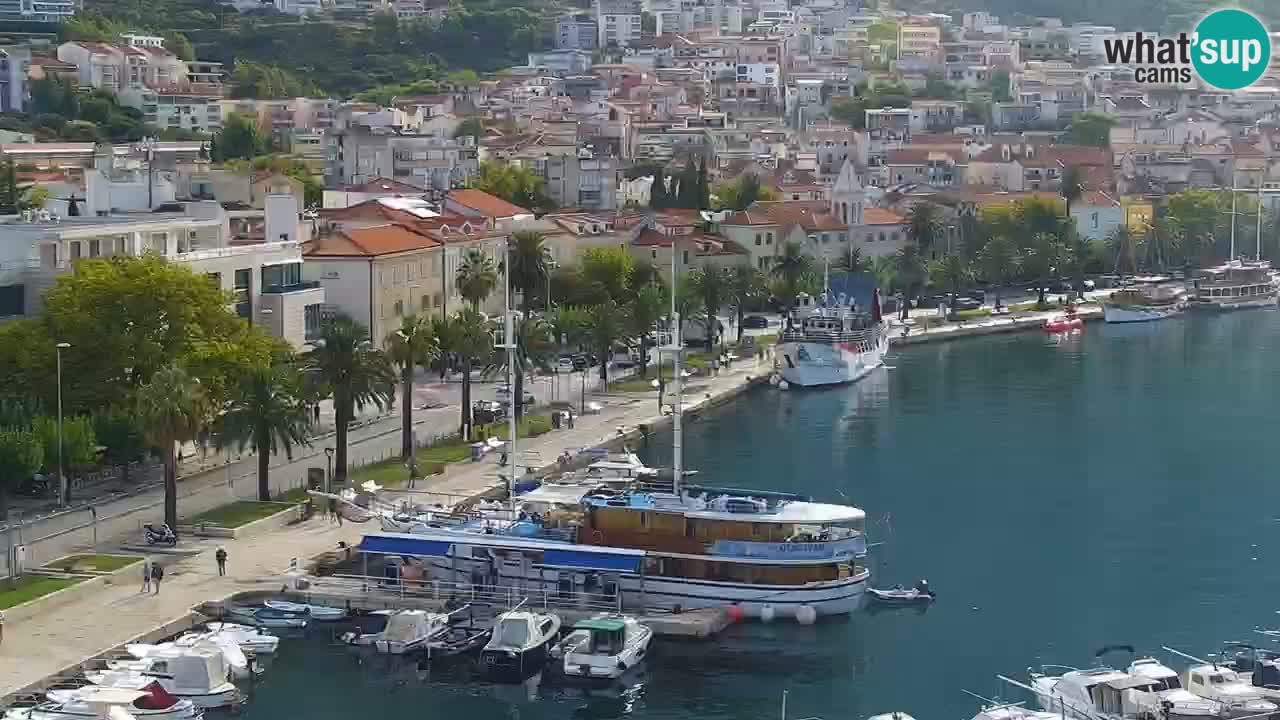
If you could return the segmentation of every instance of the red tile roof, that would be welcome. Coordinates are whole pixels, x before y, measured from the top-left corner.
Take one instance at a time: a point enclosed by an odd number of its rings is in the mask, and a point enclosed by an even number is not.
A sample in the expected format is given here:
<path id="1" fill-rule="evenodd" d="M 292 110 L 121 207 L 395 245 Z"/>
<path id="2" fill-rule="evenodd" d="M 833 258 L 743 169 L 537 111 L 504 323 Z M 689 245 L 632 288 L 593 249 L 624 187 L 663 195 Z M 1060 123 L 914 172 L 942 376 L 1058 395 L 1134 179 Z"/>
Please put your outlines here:
<path id="1" fill-rule="evenodd" d="M 892 211 L 880 208 L 865 208 L 863 211 L 863 225 L 901 225 L 907 223 L 906 218 Z"/>
<path id="2" fill-rule="evenodd" d="M 432 248 L 441 245 L 437 240 L 398 224 L 387 224 L 363 228 L 342 229 L 331 235 L 322 235 L 316 238 L 306 255 L 316 257 L 334 256 L 339 257 L 364 256 L 371 257 Z"/>
<path id="3" fill-rule="evenodd" d="M 530 210 L 518 206 L 483 191 L 475 189 L 451 190 L 447 197 L 455 202 L 490 218 L 503 218 L 533 214 Z"/>

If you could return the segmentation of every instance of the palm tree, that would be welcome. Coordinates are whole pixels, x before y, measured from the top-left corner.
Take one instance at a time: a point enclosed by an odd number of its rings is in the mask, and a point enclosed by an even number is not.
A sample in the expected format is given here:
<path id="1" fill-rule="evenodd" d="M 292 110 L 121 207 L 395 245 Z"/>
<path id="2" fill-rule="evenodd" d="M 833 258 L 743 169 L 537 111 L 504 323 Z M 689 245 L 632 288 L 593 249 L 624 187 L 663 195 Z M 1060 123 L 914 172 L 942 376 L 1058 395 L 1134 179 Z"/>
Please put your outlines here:
<path id="1" fill-rule="evenodd" d="M 1013 278 L 1020 271 L 1022 260 L 1020 252 L 1013 240 L 1004 235 L 997 235 L 987 242 L 977 255 L 977 263 L 985 280 L 995 285 L 995 307 L 1000 307 L 1001 288 Z"/>
<path id="2" fill-rule="evenodd" d="M 767 288 L 764 277 L 759 270 L 748 265 L 737 265 L 731 269 L 728 282 L 728 300 L 734 308 L 737 328 L 737 341 L 741 343 L 743 332 L 742 325 L 745 313 L 744 306 L 758 300 L 767 294 Z"/>
<path id="3" fill-rule="evenodd" d="M 911 244 L 903 247 L 894 256 L 896 273 L 903 287 L 904 293 L 901 316 L 902 321 L 908 319 L 911 305 L 911 298 L 916 295 L 927 277 L 927 268 L 925 260 L 918 245 Z"/>
<path id="4" fill-rule="evenodd" d="M 929 264 L 928 271 L 931 283 L 941 287 L 949 287 L 951 291 L 950 305 L 949 310 L 952 315 L 956 312 L 956 303 L 961 288 L 972 280 L 973 274 L 971 265 L 960 256 L 952 254 Z"/>
<path id="5" fill-rule="evenodd" d="M 512 389 L 512 401 L 516 420 L 519 421 L 523 416 L 524 380 L 526 374 L 535 368 L 545 372 L 550 372 L 552 367 L 551 359 L 554 355 L 552 343 L 547 340 L 550 334 L 550 323 L 541 319 L 527 317 L 514 323 L 513 332 L 516 347 L 514 355 L 515 363 L 512 372 L 514 383 Z M 501 353 L 495 357 L 495 362 L 485 370 L 485 374 L 491 374 L 507 367 L 507 354 Z"/>
<path id="6" fill-rule="evenodd" d="M 925 201 L 916 203 L 908 213 L 906 233 L 909 239 L 913 241 L 922 255 L 926 253 L 931 254 L 943 234 L 943 225 L 939 206 L 933 203 Z"/>
<path id="7" fill-rule="evenodd" d="M 548 329 L 552 335 L 555 343 L 574 348 L 580 348 L 586 336 L 590 316 L 585 308 L 570 306 L 559 306 L 547 317 Z"/>
<path id="8" fill-rule="evenodd" d="M 811 271 L 813 262 L 811 257 L 806 254 L 799 243 L 793 241 L 786 243 L 770 269 L 770 273 L 774 278 L 779 280 L 787 315 L 786 323 L 789 329 L 791 323 L 791 314 L 800 286 L 804 279 L 805 275 Z"/>
<path id="9" fill-rule="evenodd" d="M 551 263 L 549 250 L 545 244 L 545 238 L 540 232 L 520 231 L 512 234 L 508 250 L 512 288 L 522 293 L 522 308 L 527 316 L 530 307 L 531 299 L 540 291 L 545 291 L 549 287 L 548 282 Z M 544 298 L 545 307 L 549 307 L 549 298 Z"/>
<path id="10" fill-rule="evenodd" d="M 871 272 L 875 277 L 877 286 L 882 292 L 887 293 L 895 289 L 898 282 L 897 268 L 894 256 L 886 255 L 874 258 L 871 262 Z"/>
<path id="11" fill-rule="evenodd" d="M 347 474 L 347 434 L 355 409 L 371 404 L 380 409 L 391 402 L 396 379 L 387 355 L 372 345 L 366 328 L 345 315 L 338 314 L 322 323 L 320 336 L 306 356 L 306 368 L 320 378 L 332 391 L 335 410 L 335 453 L 332 480 L 338 484 L 345 483 Z"/>
<path id="12" fill-rule="evenodd" d="M 608 383 L 608 359 L 612 353 L 612 349 L 617 342 L 626 338 L 628 327 L 634 324 L 628 316 L 628 308 L 609 299 L 604 302 L 591 307 L 589 311 L 590 342 L 600 359 L 600 376 L 606 388 Z"/>
<path id="13" fill-rule="evenodd" d="M 647 365 L 650 342 L 649 336 L 663 315 L 665 301 L 663 289 L 655 283 L 649 283 L 639 289 L 630 306 L 630 311 L 627 315 L 630 322 L 628 334 L 637 338 L 640 350 L 640 378 L 647 378 Z"/>
<path id="14" fill-rule="evenodd" d="M 498 271 L 495 261 L 476 248 L 467 252 L 458 268 L 455 281 L 458 292 L 475 310 L 492 293 L 498 281 Z"/>
<path id="15" fill-rule="evenodd" d="M 1037 280 L 1038 305 L 1044 306 L 1046 300 L 1047 285 L 1061 266 L 1065 253 L 1063 245 L 1054 234 L 1047 233 L 1038 233 L 1033 236 L 1031 246 L 1023 250 L 1023 270 Z"/>
<path id="16" fill-rule="evenodd" d="M 467 441 L 471 441 L 473 429 L 471 399 L 472 371 L 477 365 L 484 366 L 493 353 L 494 341 L 491 332 L 491 323 L 475 308 L 461 308 L 448 323 L 445 339 L 446 347 L 459 363 L 462 376 L 461 432 Z"/>
<path id="17" fill-rule="evenodd" d="M 135 398 L 137 419 L 148 442 L 160 452 L 163 466 L 165 495 L 164 502 L 165 521 L 172 529 L 177 527 L 177 444 L 196 438 L 207 417 L 206 397 L 199 381 L 179 365 L 173 364 L 156 371 L 147 383 L 139 387 Z"/>
<path id="18" fill-rule="evenodd" d="M 835 270 L 858 273 L 863 272 L 868 272 L 872 270 L 872 264 L 871 260 L 863 255 L 861 249 L 850 243 L 848 254 L 838 257 L 831 266 L 831 270 Z"/>
<path id="19" fill-rule="evenodd" d="M 726 298 L 730 293 L 729 276 L 725 269 L 713 265 L 695 269 L 690 275 L 688 283 L 701 302 L 704 315 L 704 326 L 706 330 L 706 344 L 708 352 L 713 352 L 717 335 L 718 313 Z"/>
<path id="20" fill-rule="evenodd" d="M 440 347 L 431 319 L 416 315 L 403 316 L 400 327 L 388 335 L 385 341 L 391 360 L 400 370 L 402 410 L 402 459 L 411 464 L 414 460 L 414 449 L 412 423 L 412 403 L 414 372 L 417 366 L 426 367 L 440 356 Z"/>
<path id="21" fill-rule="evenodd" d="M 217 442 L 221 449 L 235 444 L 241 450 L 251 445 L 257 457 L 258 500 L 270 501 L 269 465 L 270 457 L 282 449 L 291 457 L 294 445 L 306 445 L 309 416 L 303 390 L 303 378 L 297 367 L 287 363 L 276 363 L 254 368 L 237 382 L 233 394 L 218 423 Z"/>

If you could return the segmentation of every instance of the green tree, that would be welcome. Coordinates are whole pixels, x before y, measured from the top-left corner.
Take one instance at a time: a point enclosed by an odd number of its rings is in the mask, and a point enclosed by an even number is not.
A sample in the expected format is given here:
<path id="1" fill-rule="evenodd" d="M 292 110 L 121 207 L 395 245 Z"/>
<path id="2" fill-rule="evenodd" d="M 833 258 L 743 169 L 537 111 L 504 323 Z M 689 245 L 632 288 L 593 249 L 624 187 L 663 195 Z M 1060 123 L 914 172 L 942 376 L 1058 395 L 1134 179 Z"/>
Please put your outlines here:
<path id="1" fill-rule="evenodd" d="M 649 205 L 652 209 L 657 210 L 665 209 L 670 206 L 665 176 L 662 168 L 660 167 L 655 169 L 653 177 L 655 177 L 650 189 L 650 200 Z"/>
<path id="2" fill-rule="evenodd" d="M 412 421 L 414 371 L 419 366 L 426 368 L 440 355 L 440 346 L 430 318 L 411 314 L 401 318 L 401 326 L 387 336 L 385 341 L 391 361 L 400 369 L 402 420 L 402 459 L 410 463 L 415 461 Z"/>
<path id="3" fill-rule="evenodd" d="M 534 296 L 548 287 L 550 264 L 549 250 L 541 233 L 530 231 L 517 231 L 512 234 L 508 249 L 512 288 L 522 293 L 522 308 L 527 317 Z M 544 298 L 548 303 L 550 298 Z"/>
<path id="4" fill-rule="evenodd" d="M 187 62 L 195 61 L 195 54 L 193 46 L 187 37 L 183 34 L 179 32 L 168 32 L 164 34 L 164 47 L 180 59 Z"/>
<path id="5" fill-rule="evenodd" d="M 1078 166 L 1070 165 L 1063 168 L 1060 184 L 1060 194 L 1065 203 L 1066 216 L 1070 217 L 1071 206 L 1084 193 L 1083 176 Z"/>
<path id="6" fill-rule="evenodd" d="M 514 361 L 511 374 L 513 382 L 511 400 L 517 422 L 524 417 L 524 391 L 526 374 L 535 369 L 545 372 L 551 372 L 554 353 L 553 344 L 549 341 L 550 325 L 542 319 L 527 316 L 513 322 L 513 338 L 515 342 Z M 492 374 L 507 368 L 509 358 L 505 352 L 495 353 L 494 363 L 486 370 L 486 374 Z"/>
<path id="7" fill-rule="evenodd" d="M 864 97 L 841 97 L 832 100 L 829 113 L 832 119 L 845 123 L 852 129 L 865 129 L 865 112 L 868 107 L 868 100 Z"/>
<path id="8" fill-rule="evenodd" d="M 260 154 L 265 148 L 266 143 L 256 122 L 251 118 L 239 113 L 230 113 L 224 121 L 223 128 L 218 141 L 218 148 L 221 155 L 224 159 L 251 159 Z"/>
<path id="9" fill-rule="evenodd" d="M 1008 71 L 1002 70 L 997 70 L 991 74 L 988 85 L 993 101 L 1003 103 L 1012 101 L 1010 89 L 1010 75 Z"/>
<path id="10" fill-rule="evenodd" d="M 339 314 L 322 322 L 318 339 L 305 357 L 305 367 L 332 390 L 335 413 L 335 453 L 333 469 L 333 479 L 337 485 L 345 484 L 347 476 L 347 438 L 349 425 L 353 418 L 355 409 L 371 405 L 381 409 L 391 402 L 396 379 L 387 355 L 372 345 L 367 329 L 347 316 Z"/>
<path id="11" fill-rule="evenodd" d="M 615 344 L 626 339 L 628 327 L 634 324 L 627 316 L 628 308 L 611 299 L 588 309 L 589 336 L 592 348 L 600 358 L 599 375 L 607 388 L 609 359 Z"/>
<path id="12" fill-rule="evenodd" d="M 746 306 L 761 301 L 767 296 L 768 291 L 766 279 L 761 271 L 749 265 L 736 265 L 729 270 L 726 299 L 734 309 L 737 332 L 737 341 L 741 343 L 743 332 L 743 322 Z"/>
<path id="13" fill-rule="evenodd" d="M 292 362 L 280 361 L 253 369 L 239 378 L 230 399 L 217 423 L 216 439 L 219 447 L 253 448 L 257 461 L 258 497 L 259 501 L 270 501 L 272 496 L 269 479 L 269 458 L 282 450 L 291 458 L 294 445 L 308 445 L 309 415 L 300 371 Z"/>
<path id="14" fill-rule="evenodd" d="M 1042 306 L 1046 303 L 1047 285 L 1060 270 L 1065 256 L 1065 250 L 1063 244 L 1056 235 L 1049 233 L 1038 233 L 1031 237 L 1031 245 L 1023 250 L 1023 270 L 1037 281 L 1038 304 Z"/>
<path id="15" fill-rule="evenodd" d="M 456 87 L 473 87 L 478 85 L 480 81 L 479 75 L 473 70 L 469 68 L 462 69 L 449 72 L 446 76 L 446 81 Z"/>
<path id="16" fill-rule="evenodd" d="M 890 292 L 896 289 L 898 285 L 897 267 L 893 256 L 887 255 L 874 258 L 871 262 L 871 273 L 875 276 L 876 286 L 884 292 Z"/>
<path id="17" fill-rule="evenodd" d="M 901 312 L 901 320 L 908 319 L 912 299 L 918 296 L 921 287 L 927 278 L 927 267 L 925 258 L 918 244 L 909 244 L 900 249 L 894 256 L 897 276 L 903 287 L 904 294 Z"/>
<path id="18" fill-rule="evenodd" d="M 587 310 L 583 307 L 568 305 L 557 305 L 550 314 L 547 321 L 549 330 L 555 342 L 569 348 L 580 348 L 585 341 L 590 319 Z"/>
<path id="19" fill-rule="evenodd" d="M 1016 244 L 1009 236 L 997 235 L 989 240 L 979 252 L 977 258 L 977 264 L 983 278 L 995 286 L 994 307 L 1001 307 L 1001 289 L 1020 273 L 1022 261 L 1021 254 Z"/>
<path id="20" fill-rule="evenodd" d="M 704 266 L 693 271 L 688 278 L 688 283 L 700 299 L 704 316 L 704 325 L 706 333 L 706 346 L 708 352 L 713 352 L 717 335 L 718 313 L 730 293 L 730 277 L 724 269 L 716 266 Z"/>
<path id="21" fill-rule="evenodd" d="M 20 211 L 21 191 L 18 184 L 16 173 L 16 163 L 11 157 L 4 160 L 3 173 L 3 179 L 0 183 L 0 214 L 16 214 Z"/>
<path id="22" fill-rule="evenodd" d="M 453 134 L 454 138 L 466 137 L 469 136 L 479 138 L 483 136 L 484 129 L 481 119 L 477 117 L 470 117 L 461 121 L 455 128 Z"/>
<path id="23" fill-rule="evenodd" d="M 626 316 L 629 322 L 627 334 L 636 339 L 640 353 L 640 377 L 646 379 L 649 351 L 652 346 L 650 336 L 663 316 L 666 303 L 663 288 L 656 283 L 650 282 L 640 287 L 635 293 Z"/>
<path id="24" fill-rule="evenodd" d="M 461 434 L 468 443 L 474 439 L 473 432 L 471 393 L 472 373 L 476 366 L 483 366 L 493 354 L 494 348 L 491 324 L 475 308 L 464 308 L 457 311 L 453 317 L 443 325 L 441 336 L 442 345 L 456 360 L 462 376 Z"/>
<path id="25" fill-rule="evenodd" d="M 69 476 L 92 467 L 97 461 L 97 450 L 98 444 L 91 418 L 84 416 L 63 417 L 61 432 L 63 474 Z M 33 418 L 30 429 L 39 437 L 45 449 L 43 472 L 56 478 L 59 464 L 58 441 L 59 435 L 58 420 L 54 417 L 41 415 Z M 71 503 L 69 482 L 60 501 L 64 504 Z"/>
<path id="26" fill-rule="evenodd" d="M 231 97 L 236 98 L 273 99 L 285 99 L 316 94 L 316 88 L 287 70 L 273 65 L 244 61 L 237 61 L 231 76 Z"/>
<path id="27" fill-rule="evenodd" d="M 8 494 L 16 489 L 40 469 L 45 450 L 39 437 L 28 429 L 7 427 L 0 429 L 0 519 L 8 519 Z"/>
<path id="28" fill-rule="evenodd" d="M 973 271 L 971 265 L 960 256 L 952 254 L 929 264 L 928 271 L 931 283 L 939 287 L 947 287 L 951 290 L 950 311 L 953 315 L 956 311 L 956 302 L 961 289 L 973 279 Z"/>
<path id="29" fill-rule="evenodd" d="M 832 270 L 838 270 L 857 273 L 866 272 L 870 272 L 872 269 L 871 259 L 864 256 L 861 249 L 850 242 L 847 254 L 839 256 L 832 265 Z"/>
<path id="30" fill-rule="evenodd" d="M 931 256 L 935 253 L 938 244 L 943 235 L 944 229 L 940 207 L 932 202 L 922 201 L 912 206 L 908 213 L 906 233 L 908 237 L 917 247 L 922 256 Z"/>
<path id="31" fill-rule="evenodd" d="M 782 298 L 786 312 L 786 323 L 789 328 L 792 321 L 791 316 L 804 276 L 812 271 L 813 261 L 798 242 L 791 241 L 784 244 L 781 253 L 770 268 L 770 275 L 779 281 Z"/>
<path id="32" fill-rule="evenodd" d="M 777 199 L 777 195 L 772 189 L 762 186 L 758 176 L 753 173 L 745 173 L 733 181 L 718 183 L 713 191 L 716 201 L 716 210 L 730 209 L 738 211 L 745 210 L 757 201 L 771 201 Z"/>
<path id="33" fill-rule="evenodd" d="M 584 281 L 590 286 L 599 288 L 618 305 L 627 302 L 631 275 L 633 270 L 633 259 L 625 249 L 618 247 L 587 248 L 581 260 L 581 270 Z"/>
<path id="34" fill-rule="evenodd" d="M 172 528 L 177 528 L 177 448 L 179 444 L 194 439 L 207 422 L 208 399 L 199 380 L 178 364 L 174 363 L 158 369 L 136 393 L 136 416 L 150 445 L 160 453 L 163 465 L 164 483 L 164 521 Z"/>
<path id="35" fill-rule="evenodd" d="M 477 310 L 482 302 L 492 293 L 498 281 L 497 265 L 494 260 L 477 248 L 467 252 L 457 270 L 455 284 L 459 294 Z"/>
<path id="36" fill-rule="evenodd" d="M 545 197 L 542 179 L 531 170 L 522 166 L 489 161 L 481 162 L 478 174 L 469 181 L 469 187 L 483 191 L 524 208 L 534 209 L 550 207 L 550 201 Z"/>
<path id="37" fill-rule="evenodd" d="M 1110 148 L 1110 129 L 1116 125 L 1115 120 L 1106 115 L 1097 113 L 1083 113 L 1075 116 L 1062 140 L 1067 144 L 1084 145 L 1102 148 Z"/>
<path id="38" fill-rule="evenodd" d="M 93 424 L 95 436 L 100 444 L 104 447 L 103 457 L 106 462 L 121 468 L 123 480 L 127 483 L 129 479 L 129 464 L 141 458 L 146 450 L 146 440 L 138 425 L 133 408 L 126 406 L 112 406 L 93 415 Z"/>

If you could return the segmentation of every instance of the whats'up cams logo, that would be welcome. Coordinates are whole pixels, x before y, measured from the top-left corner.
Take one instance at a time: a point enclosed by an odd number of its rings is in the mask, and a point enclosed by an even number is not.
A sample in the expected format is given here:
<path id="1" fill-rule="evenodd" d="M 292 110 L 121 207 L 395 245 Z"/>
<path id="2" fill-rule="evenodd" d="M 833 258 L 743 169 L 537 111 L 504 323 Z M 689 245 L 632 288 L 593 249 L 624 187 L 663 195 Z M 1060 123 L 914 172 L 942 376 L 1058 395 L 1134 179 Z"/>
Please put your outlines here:
<path id="1" fill-rule="evenodd" d="M 1267 29 L 1258 18 L 1243 10 L 1231 8 L 1214 11 L 1201 19 L 1193 33 L 1181 33 L 1174 37 L 1151 37 L 1139 32 L 1130 37 L 1104 40 L 1104 50 L 1107 61 L 1113 64 L 1137 64 L 1135 80 L 1144 83 L 1189 83 L 1192 79 L 1192 68 L 1206 84 L 1225 90 L 1237 90 L 1248 86 L 1260 79 L 1267 68 L 1271 57 L 1271 44 Z"/>

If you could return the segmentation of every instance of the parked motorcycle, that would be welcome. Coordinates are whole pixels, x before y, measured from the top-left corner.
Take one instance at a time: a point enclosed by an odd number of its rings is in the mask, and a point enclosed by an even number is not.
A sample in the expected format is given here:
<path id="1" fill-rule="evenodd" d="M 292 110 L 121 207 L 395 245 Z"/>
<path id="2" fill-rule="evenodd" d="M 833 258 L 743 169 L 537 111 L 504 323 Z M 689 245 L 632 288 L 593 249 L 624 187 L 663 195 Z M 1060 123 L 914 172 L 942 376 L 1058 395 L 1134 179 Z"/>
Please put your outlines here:
<path id="1" fill-rule="evenodd" d="M 159 545 L 176 546 L 178 539 L 177 535 L 167 523 L 163 524 L 158 528 L 149 523 L 144 525 L 144 534 L 147 545 Z"/>

